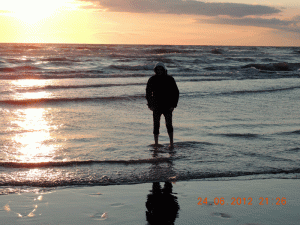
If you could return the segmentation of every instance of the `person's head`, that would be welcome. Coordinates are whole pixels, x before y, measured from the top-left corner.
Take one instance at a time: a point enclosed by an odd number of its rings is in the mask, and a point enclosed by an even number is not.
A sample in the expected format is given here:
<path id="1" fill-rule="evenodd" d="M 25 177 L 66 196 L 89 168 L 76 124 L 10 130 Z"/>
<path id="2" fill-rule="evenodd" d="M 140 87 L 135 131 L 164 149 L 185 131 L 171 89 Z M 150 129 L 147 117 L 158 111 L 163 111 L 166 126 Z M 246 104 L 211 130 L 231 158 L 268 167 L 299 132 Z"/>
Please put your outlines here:
<path id="1" fill-rule="evenodd" d="M 165 75 L 167 74 L 167 70 L 164 64 L 160 62 L 156 64 L 154 68 L 154 72 L 158 75 Z"/>

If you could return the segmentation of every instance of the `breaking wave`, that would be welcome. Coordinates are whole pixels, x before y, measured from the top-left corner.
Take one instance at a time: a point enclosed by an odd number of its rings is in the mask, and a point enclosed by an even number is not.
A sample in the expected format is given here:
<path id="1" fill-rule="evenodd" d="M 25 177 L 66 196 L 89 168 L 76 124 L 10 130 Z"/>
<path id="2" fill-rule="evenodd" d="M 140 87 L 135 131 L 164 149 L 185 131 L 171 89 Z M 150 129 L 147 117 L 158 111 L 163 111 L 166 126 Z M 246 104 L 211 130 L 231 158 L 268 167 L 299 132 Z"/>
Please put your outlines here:
<path id="1" fill-rule="evenodd" d="M 58 179 L 52 180 L 23 180 L 25 179 L 17 180 L 0 180 L 0 186 L 11 186 L 16 187 L 20 186 L 33 187 L 51 187 L 74 186 L 91 186 L 116 185 L 116 184 L 120 185 L 145 183 L 156 182 L 164 182 L 168 181 L 172 182 L 177 181 L 184 181 L 198 179 L 210 179 L 223 180 L 235 178 L 248 176 L 248 180 L 252 176 L 262 176 L 266 175 L 268 177 L 271 175 L 275 176 L 280 177 L 280 174 L 291 174 L 291 175 L 300 173 L 300 169 L 269 169 L 271 170 L 259 171 L 243 171 L 235 172 L 237 171 L 219 172 L 191 172 L 171 174 L 169 173 L 162 173 L 158 177 L 156 173 L 154 177 L 151 173 L 135 174 L 133 173 L 129 175 L 117 176 L 112 175 L 110 176 L 105 175 L 101 175 L 97 177 L 87 177 L 85 178 L 81 177 L 75 178 L 77 177 L 68 178 L 62 177 Z M 298 179 L 295 176 L 294 179 Z"/>
<path id="2" fill-rule="evenodd" d="M 137 99 L 142 99 L 146 97 L 143 95 L 138 95 L 136 96 L 128 96 L 108 97 L 99 97 L 83 98 L 77 97 L 79 98 L 43 98 L 31 99 L 11 100 L 2 100 L 1 99 L 0 104 L 17 105 L 22 106 L 39 104 L 52 103 L 57 103 L 76 102 L 81 102 L 100 101 L 98 102 L 105 101 L 131 101 Z"/>
<path id="3" fill-rule="evenodd" d="M 148 159 L 127 160 L 107 160 L 101 161 L 97 160 L 79 161 L 73 161 L 53 162 L 43 162 L 33 163 L 21 162 L 23 163 L 15 162 L 0 162 L 0 167 L 13 168 L 36 168 L 53 167 L 57 167 L 78 166 L 84 165 L 101 164 L 123 164 L 127 165 L 132 164 L 140 164 L 155 163 L 170 162 L 170 158 L 150 158 Z"/>
<path id="4" fill-rule="evenodd" d="M 243 68 L 255 68 L 260 70 L 275 71 L 294 71 L 300 69 L 300 63 L 291 63 L 281 62 L 283 63 L 279 63 L 263 64 L 251 64 L 244 66 L 241 67 Z"/>

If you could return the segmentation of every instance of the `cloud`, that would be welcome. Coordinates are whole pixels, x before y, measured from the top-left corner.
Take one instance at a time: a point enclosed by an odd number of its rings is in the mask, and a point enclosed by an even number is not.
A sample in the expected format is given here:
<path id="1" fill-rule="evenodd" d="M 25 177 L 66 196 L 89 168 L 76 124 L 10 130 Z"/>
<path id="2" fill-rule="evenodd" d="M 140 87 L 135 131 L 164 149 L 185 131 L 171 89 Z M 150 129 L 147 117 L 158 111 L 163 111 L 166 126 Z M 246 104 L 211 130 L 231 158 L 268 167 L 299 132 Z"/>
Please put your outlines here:
<path id="1" fill-rule="evenodd" d="M 270 28 L 277 30 L 288 32 L 300 33 L 300 14 L 290 19 L 283 20 L 281 19 L 275 18 L 276 14 L 282 12 L 281 9 L 269 6 L 261 5 L 256 5 L 237 3 L 228 3 L 206 2 L 195 0 L 78 0 L 86 3 L 85 8 L 103 10 L 111 12 L 147 13 L 171 14 L 203 16 L 210 17 L 207 19 L 198 19 L 196 22 L 210 24 L 218 24 L 242 26 L 249 26 Z M 274 18 L 264 18 L 264 16 L 269 16 L 274 15 Z"/>
<path id="2" fill-rule="evenodd" d="M 222 3 L 204 2 L 193 0 L 79 0 L 84 2 L 93 3 L 99 8 L 97 9 L 107 10 L 113 12 L 120 12 L 143 13 L 150 13 L 173 14 L 198 15 L 207 16 L 215 16 L 224 15 L 232 17 L 239 17 L 265 15 L 274 14 L 282 11 L 274 7 L 259 5 L 255 5 L 236 3 Z"/>
<path id="3" fill-rule="evenodd" d="M 213 19 L 199 20 L 201 22 L 205 22 L 211 24 L 227 24 L 231 25 L 248 26 L 266 27 L 279 26 L 287 26 L 292 24 L 293 23 L 292 21 L 282 20 L 274 18 L 270 19 L 256 18 L 224 18 L 218 17 Z"/>
<path id="4" fill-rule="evenodd" d="M 269 19 L 261 18 L 247 18 L 249 17 L 241 18 L 230 18 L 216 17 L 212 19 L 203 19 L 197 21 L 201 23 L 214 24 L 223 24 L 230 25 L 245 26 L 266 27 L 275 29 L 300 33 L 300 16 L 296 16 L 298 17 L 294 17 L 290 20 L 282 20 L 274 18 Z"/>

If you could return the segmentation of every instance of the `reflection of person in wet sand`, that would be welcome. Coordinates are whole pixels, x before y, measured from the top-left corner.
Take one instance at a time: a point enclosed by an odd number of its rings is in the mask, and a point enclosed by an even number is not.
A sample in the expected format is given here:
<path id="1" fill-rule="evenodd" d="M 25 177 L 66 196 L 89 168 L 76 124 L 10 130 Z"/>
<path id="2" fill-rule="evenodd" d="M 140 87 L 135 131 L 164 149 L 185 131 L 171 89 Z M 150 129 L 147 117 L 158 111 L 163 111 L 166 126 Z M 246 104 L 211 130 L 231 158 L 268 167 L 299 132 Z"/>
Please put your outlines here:
<path id="1" fill-rule="evenodd" d="M 180 208 L 176 196 L 172 195 L 172 184 L 169 182 L 165 182 L 164 188 L 162 189 L 159 182 L 154 182 L 153 185 L 152 189 L 152 193 L 148 195 L 146 205 L 147 210 L 146 213 L 146 218 L 149 224 L 154 225 L 170 225 L 174 224 L 175 221 L 178 216 L 178 211 Z"/>
<path id="2" fill-rule="evenodd" d="M 162 114 L 164 115 L 167 129 L 170 141 L 170 147 L 173 147 L 173 134 L 172 115 L 173 109 L 177 107 L 179 96 L 179 91 L 176 83 L 173 77 L 172 77 L 167 74 L 167 70 L 163 63 L 157 63 L 154 69 L 155 75 L 151 77 L 148 81 L 146 89 L 146 97 L 148 104 L 149 109 L 153 111 L 153 118 L 154 126 L 153 135 L 154 133 L 155 146 L 159 146 L 158 141 L 159 136 L 160 120 Z"/>

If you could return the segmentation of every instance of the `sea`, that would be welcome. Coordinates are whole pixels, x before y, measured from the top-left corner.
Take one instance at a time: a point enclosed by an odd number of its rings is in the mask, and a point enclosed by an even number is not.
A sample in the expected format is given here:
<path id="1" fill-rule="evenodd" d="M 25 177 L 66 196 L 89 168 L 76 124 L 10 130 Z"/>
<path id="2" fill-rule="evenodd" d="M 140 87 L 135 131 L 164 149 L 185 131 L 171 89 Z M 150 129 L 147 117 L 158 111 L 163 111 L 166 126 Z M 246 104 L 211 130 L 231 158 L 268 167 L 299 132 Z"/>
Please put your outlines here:
<path id="1" fill-rule="evenodd" d="M 0 194 L 28 192 L 63 187 L 71 188 L 82 186 L 123 185 L 145 183 L 196 180 L 243 180 L 280 178 L 285 179 L 300 179 L 300 47 L 218 46 L 111 45 L 61 44 L 34 44 L 0 43 Z M 180 92 L 179 104 L 173 113 L 174 137 L 174 148 L 169 148 L 169 140 L 163 115 L 161 121 L 159 141 L 162 147 L 154 148 L 152 111 L 148 109 L 145 94 L 147 81 L 154 73 L 153 68 L 157 62 L 163 62 L 168 70 L 168 74 L 174 77 Z"/>

